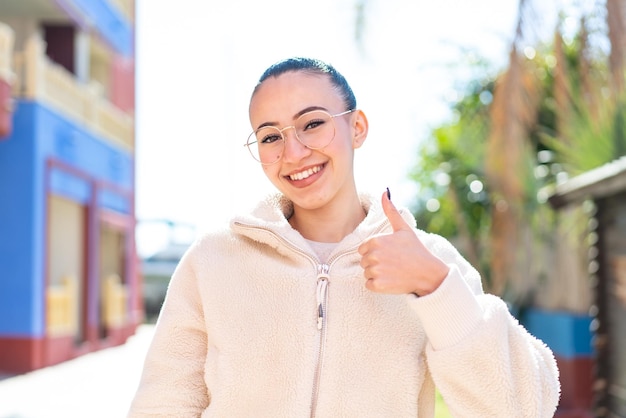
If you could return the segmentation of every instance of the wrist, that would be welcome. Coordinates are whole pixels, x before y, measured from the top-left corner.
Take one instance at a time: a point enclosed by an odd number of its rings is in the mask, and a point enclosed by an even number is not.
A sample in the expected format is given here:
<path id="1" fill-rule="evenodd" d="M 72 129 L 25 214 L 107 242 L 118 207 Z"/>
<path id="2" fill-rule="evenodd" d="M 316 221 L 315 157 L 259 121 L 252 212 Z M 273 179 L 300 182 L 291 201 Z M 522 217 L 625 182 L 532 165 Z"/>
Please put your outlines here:
<path id="1" fill-rule="evenodd" d="M 421 288 L 415 289 L 412 293 L 418 297 L 427 295 L 436 291 L 443 282 L 448 275 L 450 270 L 450 267 L 442 262 L 440 262 L 440 265 L 436 272 L 433 273 L 430 280 L 427 281 L 428 285 Z"/>

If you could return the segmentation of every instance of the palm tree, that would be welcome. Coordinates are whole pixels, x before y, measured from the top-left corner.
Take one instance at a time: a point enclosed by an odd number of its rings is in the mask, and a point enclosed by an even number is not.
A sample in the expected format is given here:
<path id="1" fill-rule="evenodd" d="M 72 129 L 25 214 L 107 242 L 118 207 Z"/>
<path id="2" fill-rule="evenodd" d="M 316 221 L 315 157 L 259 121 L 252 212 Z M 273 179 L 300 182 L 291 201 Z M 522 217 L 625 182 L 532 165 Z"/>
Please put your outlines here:
<path id="1" fill-rule="evenodd" d="M 498 81 L 494 93 L 494 98 L 491 108 L 491 129 L 487 142 L 486 169 L 488 185 L 492 199 L 492 216 L 490 240 L 491 278 L 492 292 L 502 295 L 508 283 L 522 283 L 525 276 L 517 269 L 516 256 L 520 253 L 518 249 L 528 227 L 528 218 L 524 212 L 526 197 L 526 188 L 525 184 L 530 177 L 530 148 L 527 139 L 530 131 L 536 120 L 540 89 L 529 65 L 519 51 L 519 44 L 523 38 L 524 21 L 520 17 L 510 52 L 508 68 Z M 525 0 L 520 0 L 518 16 L 524 16 Z"/>
<path id="2" fill-rule="evenodd" d="M 507 295 L 507 299 L 520 303 L 532 297 L 532 292 L 538 272 L 529 269 L 536 264 L 537 245 L 549 246 L 549 239 L 538 243 L 536 236 L 550 235 L 537 230 L 538 223 L 548 229 L 556 227 L 536 197 L 545 180 L 538 181 L 534 174 L 535 166 L 546 163 L 537 159 L 537 151 L 550 151 L 555 157 L 545 164 L 555 174 L 560 170 L 562 175 L 572 175 L 607 162 L 625 153 L 623 105 L 625 24 L 626 0 L 606 0 L 606 5 L 596 4 L 597 10 L 605 6 L 611 46 L 608 71 L 600 65 L 602 56 L 590 46 L 589 19 L 583 14 L 575 45 L 563 41 L 563 27 L 556 26 L 551 50 L 543 53 L 556 63 L 549 68 L 524 55 L 524 49 L 532 44 L 536 28 L 537 5 L 530 0 L 520 0 L 518 6 L 518 20 L 510 50 L 508 68 L 496 79 L 490 115 L 484 122 L 490 128 L 486 134 L 476 131 L 476 135 L 485 135 L 486 149 L 475 154 L 483 160 L 483 167 L 474 165 L 471 170 L 484 176 L 490 202 L 481 208 L 489 211 L 489 232 L 486 245 L 477 242 L 477 231 L 469 220 L 473 217 L 464 211 L 477 209 L 468 206 L 462 186 L 450 180 L 441 208 L 455 213 L 449 218 L 457 226 L 451 230 L 469 244 L 466 255 L 488 275 L 489 291 L 501 295 Z M 437 164 L 462 160 L 452 147 L 460 147 L 468 135 L 452 127 L 434 130 L 433 139 L 440 154 Z M 360 41 L 366 28 L 368 0 L 358 0 L 355 37 Z M 486 251 L 489 262 L 486 267 L 480 260 Z M 456 171 L 448 174 L 462 175 L 471 169 Z M 416 180 L 427 181 L 425 177 L 413 173 Z M 606 98 L 606 91 L 612 92 L 611 101 Z M 455 164 L 447 164 L 448 169 Z"/>

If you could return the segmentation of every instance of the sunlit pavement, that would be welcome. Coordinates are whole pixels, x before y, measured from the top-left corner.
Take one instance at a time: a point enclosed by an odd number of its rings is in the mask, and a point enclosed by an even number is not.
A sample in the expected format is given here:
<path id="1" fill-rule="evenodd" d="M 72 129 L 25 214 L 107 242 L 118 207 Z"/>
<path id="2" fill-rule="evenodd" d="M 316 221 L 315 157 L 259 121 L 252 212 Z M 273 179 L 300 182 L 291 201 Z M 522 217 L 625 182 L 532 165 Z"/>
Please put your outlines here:
<path id="1" fill-rule="evenodd" d="M 153 325 L 141 325 L 134 336 L 130 337 L 126 344 L 86 355 L 64 363 L 25 374 L 0 380 L 0 418 L 124 418 L 140 377 L 144 357 L 153 333 Z"/>

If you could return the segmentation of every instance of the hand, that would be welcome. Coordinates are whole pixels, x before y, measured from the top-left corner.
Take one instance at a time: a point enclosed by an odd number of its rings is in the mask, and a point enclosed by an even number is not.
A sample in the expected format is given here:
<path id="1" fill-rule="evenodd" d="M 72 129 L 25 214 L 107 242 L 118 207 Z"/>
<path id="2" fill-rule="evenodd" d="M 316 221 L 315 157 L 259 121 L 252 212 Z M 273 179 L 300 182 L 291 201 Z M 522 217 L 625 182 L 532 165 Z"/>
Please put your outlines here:
<path id="1" fill-rule="evenodd" d="M 449 272 L 449 267 L 427 249 L 418 237 L 413 229 L 402 217 L 385 192 L 382 198 L 382 206 L 385 214 L 389 220 L 393 229 L 392 233 L 373 237 L 361 244 L 358 250 L 362 257 L 360 265 L 363 266 L 367 289 L 375 292 L 393 294 L 414 293 L 420 296 L 426 295 L 437 289 Z"/>

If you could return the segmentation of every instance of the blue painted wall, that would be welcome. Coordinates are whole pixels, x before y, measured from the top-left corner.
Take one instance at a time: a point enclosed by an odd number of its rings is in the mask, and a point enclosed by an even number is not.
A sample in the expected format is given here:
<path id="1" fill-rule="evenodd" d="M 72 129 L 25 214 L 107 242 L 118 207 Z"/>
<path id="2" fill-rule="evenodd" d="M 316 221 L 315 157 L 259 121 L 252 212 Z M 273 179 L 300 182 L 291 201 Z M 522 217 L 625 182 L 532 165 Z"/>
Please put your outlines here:
<path id="1" fill-rule="evenodd" d="M 39 103 L 27 101 L 17 101 L 12 136 L 0 141 L 0 336 L 23 337 L 42 337 L 45 327 L 43 309 L 46 209 L 45 167 L 48 158 L 55 158 L 87 174 L 93 180 L 104 181 L 133 193 L 133 156 L 131 152 L 107 142 L 90 131 Z M 51 174 L 50 185 L 52 192 L 83 204 L 88 201 L 93 191 L 89 181 L 55 169 Z M 97 206 L 128 214 L 132 209 L 132 199 L 114 192 L 104 191 L 97 196 Z"/>
<path id="2" fill-rule="evenodd" d="M 41 293 L 36 287 L 33 278 L 42 276 L 40 249 L 41 244 L 39 231 L 42 225 L 35 213 L 43 192 L 42 179 L 43 167 L 37 164 L 38 149 L 35 137 L 36 113 L 34 107 L 18 104 L 14 119 L 13 135 L 0 141 L 0 333 L 23 335 L 34 328 L 33 319 L 34 314 L 39 313 L 34 303 L 34 298 Z"/>
<path id="3" fill-rule="evenodd" d="M 567 360 L 582 357 L 591 357 L 593 353 L 591 324 L 592 320 L 591 316 L 559 311 L 547 311 L 536 309 L 530 309 L 524 312 L 522 322 L 529 332 L 534 335 L 548 345 L 556 356 L 562 359 Z"/>

